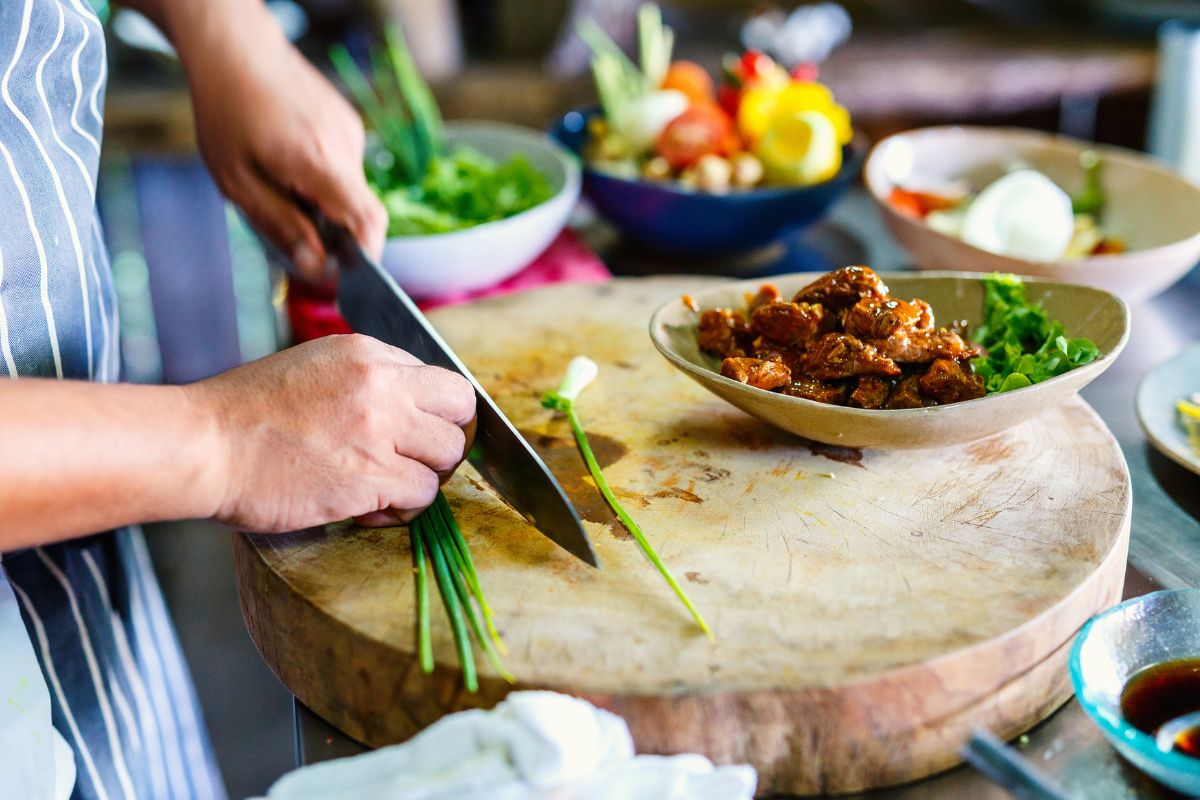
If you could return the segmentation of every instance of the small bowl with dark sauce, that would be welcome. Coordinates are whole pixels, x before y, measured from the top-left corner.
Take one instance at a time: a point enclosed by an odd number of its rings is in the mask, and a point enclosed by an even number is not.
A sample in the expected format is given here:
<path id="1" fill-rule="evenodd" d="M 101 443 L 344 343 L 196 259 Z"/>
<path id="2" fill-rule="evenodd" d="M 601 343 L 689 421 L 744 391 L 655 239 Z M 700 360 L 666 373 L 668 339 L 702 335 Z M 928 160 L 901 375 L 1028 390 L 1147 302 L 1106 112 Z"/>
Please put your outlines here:
<path id="1" fill-rule="evenodd" d="M 1190 795 L 1200 795 L 1200 730 L 1192 729 L 1172 738 L 1174 746 L 1164 750 L 1157 745 L 1155 736 L 1165 723 L 1200 709 L 1200 589 L 1155 592 L 1121 604 L 1093 618 L 1081 629 L 1070 654 L 1070 676 L 1082 707 L 1120 753 L 1134 765 L 1167 786 Z"/>

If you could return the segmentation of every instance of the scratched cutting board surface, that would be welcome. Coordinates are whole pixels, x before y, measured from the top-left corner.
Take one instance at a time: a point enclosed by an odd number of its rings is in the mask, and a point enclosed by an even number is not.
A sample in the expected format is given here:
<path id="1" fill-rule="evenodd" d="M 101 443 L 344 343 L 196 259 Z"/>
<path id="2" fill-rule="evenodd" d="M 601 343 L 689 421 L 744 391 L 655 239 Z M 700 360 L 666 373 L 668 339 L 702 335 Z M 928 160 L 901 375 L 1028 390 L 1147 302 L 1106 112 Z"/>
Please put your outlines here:
<path id="1" fill-rule="evenodd" d="M 597 572 L 561 551 L 505 506 L 468 466 L 445 487 L 471 548 L 509 651 L 506 661 L 521 687 L 553 688 L 586 697 L 627 717 L 640 751 L 701 751 L 722 762 L 750 761 L 759 769 L 761 789 L 802 793 L 848 791 L 909 780 L 952 765 L 964 736 L 977 723 L 1013 735 L 1043 718 L 1070 694 L 1064 661 L 1071 637 L 1088 616 L 1119 598 L 1128 541 L 1130 487 L 1119 446 L 1093 411 L 1077 397 L 1004 434 L 963 446 L 925 451 L 857 451 L 823 447 L 781 432 L 718 400 L 669 366 L 654 350 L 645 331 L 652 311 L 663 301 L 707 284 L 693 277 L 619 280 L 600 286 L 561 286 L 439 311 L 431 318 L 494 398 L 543 456 L 581 513 L 604 569 Z M 303 701 L 351 735 L 375 745 L 404 739 L 447 712 L 496 703 L 510 688 L 481 661 L 480 694 L 463 693 L 448 625 L 434 602 L 435 674 L 424 677 L 415 666 L 413 577 L 406 529 L 362 530 L 345 524 L 286 536 L 236 536 L 240 591 L 248 628 L 270 666 Z M 600 375 L 577 404 L 609 481 L 717 632 L 715 645 L 704 638 L 589 482 L 565 421 L 539 406 L 540 394 L 556 385 L 570 357 L 582 352 L 600 363 Z"/>

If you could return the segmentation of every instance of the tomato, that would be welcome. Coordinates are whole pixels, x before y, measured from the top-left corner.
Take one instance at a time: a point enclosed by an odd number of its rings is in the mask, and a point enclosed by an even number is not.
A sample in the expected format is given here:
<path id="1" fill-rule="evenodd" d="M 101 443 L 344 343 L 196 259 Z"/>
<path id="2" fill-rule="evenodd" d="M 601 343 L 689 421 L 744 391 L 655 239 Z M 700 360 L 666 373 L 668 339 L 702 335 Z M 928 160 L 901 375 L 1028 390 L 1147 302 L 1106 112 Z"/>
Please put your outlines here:
<path id="1" fill-rule="evenodd" d="M 739 88 L 731 85 L 723 83 L 717 88 L 717 100 L 718 104 L 724 112 L 732 117 L 736 117 L 741 101 L 741 92 Z"/>
<path id="2" fill-rule="evenodd" d="M 714 101 L 714 86 L 712 78 L 704 68 L 695 62 L 679 60 L 672 63 L 668 69 L 660 88 L 677 90 L 688 97 L 690 101 L 697 104 L 710 103 Z"/>
<path id="3" fill-rule="evenodd" d="M 925 215 L 925 210 L 915 194 L 894 186 L 887 199 L 889 205 L 896 211 L 905 216 L 917 219 L 923 219 Z"/>
<path id="4" fill-rule="evenodd" d="M 750 82 L 755 80 L 771 77 L 777 69 L 777 65 L 771 57 L 761 52 L 754 50 L 748 50 L 743 53 L 739 64 L 741 77 L 744 82 Z"/>
<path id="5" fill-rule="evenodd" d="M 819 74 L 819 68 L 817 64 L 813 62 L 802 62 L 794 67 L 790 74 L 791 80 L 806 82 L 817 82 Z"/>
<path id="6" fill-rule="evenodd" d="M 656 148 L 658 153 L 677 169 L 689 166 L 708 154 L 726 154 L 738 144 L 731 120 L 718 106 L 711 104 L 694 105 L 670 122 L 658 137 Z"/>

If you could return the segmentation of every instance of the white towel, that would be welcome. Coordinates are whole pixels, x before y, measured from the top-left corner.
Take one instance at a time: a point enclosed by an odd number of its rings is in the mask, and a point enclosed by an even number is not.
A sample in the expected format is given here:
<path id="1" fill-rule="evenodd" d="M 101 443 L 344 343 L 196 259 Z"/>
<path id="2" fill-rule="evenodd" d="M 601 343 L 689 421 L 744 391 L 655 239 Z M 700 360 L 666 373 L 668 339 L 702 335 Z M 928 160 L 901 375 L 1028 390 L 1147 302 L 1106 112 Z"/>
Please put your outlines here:
<path id="1" fill-rule="evenodd" d="M 469 710 L 444 718 L 406 743 L 385 747 L 363 755 L 307 766 L 282 776 L 267 793 L 274 800 L 347 800 L 368 797 L 390 800 L 675 800 L 751 800 L 756 786 L 756 774 L 751 766 L 714 766 L 705 756 L 692 754 L 669 756 L 636 755 L 627 726 L 620 717 L 573 697 L 546 691 L 513 692 L 492 711 Z"/>

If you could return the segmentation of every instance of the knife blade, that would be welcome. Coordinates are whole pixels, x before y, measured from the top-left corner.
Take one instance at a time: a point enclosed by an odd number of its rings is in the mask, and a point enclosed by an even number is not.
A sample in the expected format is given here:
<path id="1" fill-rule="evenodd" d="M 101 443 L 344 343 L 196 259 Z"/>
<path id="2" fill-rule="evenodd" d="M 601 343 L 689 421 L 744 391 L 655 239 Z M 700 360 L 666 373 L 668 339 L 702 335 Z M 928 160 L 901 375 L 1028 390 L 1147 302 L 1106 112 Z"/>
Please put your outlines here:
<path id="1" fill-rule="evenodd" d="M 381 266 L 367 256 L 354 238 L 343 228 L 321 224 L 323 239 L 338 268 L 338 308 L 353 330 L 402 349 L 426 363 L 458 372 L 470 381 L 477 395 L 477 425 L 475 439 L 467 459 L 499 495 L 541 532 L 565 550 L 594 567 L 600 565 L 578 515 L 558 481 L 405 292 Z"/>

